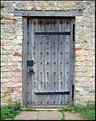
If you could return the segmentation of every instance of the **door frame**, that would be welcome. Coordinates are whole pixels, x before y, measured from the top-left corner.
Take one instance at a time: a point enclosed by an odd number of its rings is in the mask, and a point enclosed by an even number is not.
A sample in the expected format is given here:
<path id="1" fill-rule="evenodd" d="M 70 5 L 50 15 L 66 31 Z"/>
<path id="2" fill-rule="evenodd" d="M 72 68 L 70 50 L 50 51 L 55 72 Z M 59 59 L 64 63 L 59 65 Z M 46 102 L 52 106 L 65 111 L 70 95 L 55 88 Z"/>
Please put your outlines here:
<path id="1" fill-rule="evenodd" d="M 15 16 L 22 16 L 23 20 L 22 18 L 23 22 L 23 36 L 22 47 L 23 45 L 22 50 L 22 105 L 23 107 L 27 107 L 27 47 L 28 31 L 27 27 L 28 25 L 28 21 L 27 23 L 28 18 L 32 18 L 37 17 L 35 18 L 47 17 L 51 19 L 52 17 L 56 17 L 57 19 L 57 17 L 64 18 L 66 17 L 71 18 L 72 21 L 71 26 L 73 25 L 73 30 L 71 30 L 71 35 L 69 36 L 73 36 L 69 39 L 71 39 L 72 42 L 73 40 L 73 62 L 72 66 L 73 66 L 71 73 L 71 77 L 72 85 L 70 88 L 70 96 L 72 100 L 70 100 L 71 103 L 70 104 L 71 106 L 74 102 L 74 77 L 75 61 L 75 49 L 74 51 L 75 45 L 75 17 L 78 16 L 82 16 L 83 14 L 82 10 L 77 10 L 61 11 L 30 11 L 26 10 L 28 11 L 24 10 L 26 11 L 19 10 L 15 10 Z M 64 106 L 63 104 L 62 106 Z M 42 107 L 41 105 L 40 107 Z M 58 107 L 57 105 L 56 107 Z M 61 107 L 60 105 L 59 107 Z"/>

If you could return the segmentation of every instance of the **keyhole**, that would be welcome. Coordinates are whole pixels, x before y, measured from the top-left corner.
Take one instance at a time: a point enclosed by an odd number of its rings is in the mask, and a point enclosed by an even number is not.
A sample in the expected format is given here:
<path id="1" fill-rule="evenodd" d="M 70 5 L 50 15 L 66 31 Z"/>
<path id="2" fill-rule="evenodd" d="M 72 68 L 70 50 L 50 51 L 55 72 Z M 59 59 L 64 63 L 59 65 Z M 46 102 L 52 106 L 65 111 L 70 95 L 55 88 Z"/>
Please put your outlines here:
<path id="1" fill-rule="evenodd" d="M 62 24 L 62 21 L 60 21 L 60 24 Z"/>
<path id="2" fill-rule="evenodd" d="M 69 24 L 69 21 L 67 21 L 67 24 Z"/>
<path id="3" fill-rule="evenodd" d="M 61 104 L 63 103 L 61 102 L 60 102 Z"/>
<path id="4" fill-rule="evenodd" d="M 40 21 L 40 25 L 42 22 L 43 21 Z"/>

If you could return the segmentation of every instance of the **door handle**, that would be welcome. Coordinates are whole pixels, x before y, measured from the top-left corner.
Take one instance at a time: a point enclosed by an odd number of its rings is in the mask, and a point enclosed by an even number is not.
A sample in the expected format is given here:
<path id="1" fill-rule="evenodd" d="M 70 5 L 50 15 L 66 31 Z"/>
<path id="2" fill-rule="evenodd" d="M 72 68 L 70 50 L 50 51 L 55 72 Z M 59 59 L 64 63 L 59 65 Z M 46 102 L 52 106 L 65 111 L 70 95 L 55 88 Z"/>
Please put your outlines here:
<path id="1" fill-rule="evenodd" d="M 29 73 L 31 74 L 35 74 L 34 70 L 31 66 L 29 69 Z"/>

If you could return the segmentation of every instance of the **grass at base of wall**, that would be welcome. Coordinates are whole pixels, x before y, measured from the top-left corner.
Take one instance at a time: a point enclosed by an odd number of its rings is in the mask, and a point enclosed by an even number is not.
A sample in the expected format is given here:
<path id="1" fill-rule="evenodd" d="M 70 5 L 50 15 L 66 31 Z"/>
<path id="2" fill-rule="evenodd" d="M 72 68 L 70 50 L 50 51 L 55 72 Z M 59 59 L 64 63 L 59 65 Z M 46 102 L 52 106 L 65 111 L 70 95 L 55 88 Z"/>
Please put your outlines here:
<path id="1" fill-rule="evenodd" d="M 71 112 L 75 112 L 80 113 L 81 117 L 85 119 L 91 120 L 95 120 L 95 104 L 91 104 L 89 103 L 85 106 L 79 105 L 75 105 L 67 107 L 65 107 L 59 110 L 63 115 L 62 116 L 63 121 L 64 119 L 64 112 L 68 112 L 67 111 Z"/>
<path id="2" fill-rule="evenodd" d="M 15 118 L 17 114 L 21 113 L 20 112 L 20 110 L 21 106 L 20 103 L 15 102 L 17 103 L 6 105 L 7 106 L 2 106 L 1 109 L 1 120 L 7 119 L 11 119 L 11 120 Z"/>
<path id="3" fill-rule="evenodd" d="M 71 112 L 76 112 L 80 113 L 81 117 L 85 119 L 91 120 L 95 120 L 95 104 L 89 104 L 89 102 L 86 106 L 78 105 L 68 106 L 63 108 L 59 110 L 62 114 L 62 120 L 64 120 L 64 112 L 70 111 Z M 21 110 L 22 112 L 21 105 L 20 103 L 14 103 L 16 104 L 12 104 L 5 106 L 1 107 L 1 120 L 7 119 L 11 119 L 11 120 L 15 118 L 17 114 L 19 114 Z M 37 111 L 39 110 L 31 109 L 27 109 L 25 110 L 32 111 Z"/>

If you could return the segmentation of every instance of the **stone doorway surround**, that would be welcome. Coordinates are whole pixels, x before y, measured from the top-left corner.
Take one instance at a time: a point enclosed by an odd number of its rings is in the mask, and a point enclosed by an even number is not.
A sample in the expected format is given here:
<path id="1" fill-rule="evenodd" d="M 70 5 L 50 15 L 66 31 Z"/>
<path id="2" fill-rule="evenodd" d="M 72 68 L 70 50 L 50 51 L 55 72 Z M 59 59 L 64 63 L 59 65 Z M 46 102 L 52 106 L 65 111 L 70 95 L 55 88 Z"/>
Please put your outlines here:
<path id="1" fill-rule="evenodd" d="M 22 96 L 23 94 L 22 99 L 23 107 L 27 107 L 27 96 L 26 91 L 27 93 L 26 86 L 27 85 L 26 82 L 27 76 L 26 72 L 27 68 L 26 64 L 27 60 L 26 61 L 27 57 L 27 47 L 26 49 L 27 45 L 27 33 L 26 35 L 27 31 L 26 33 L 27 29 L 27 18 L 38 17 L 71 17 L 75 18 L 77 16 L 82 16 L 83 14 L 82 10 L 81 9 L 77 10 L 78 9 L 74 10 L 60 11 L 47 11 L 49 10 L 45 11 L 38 11 L 22 10 L 15 10 L 14 15 L 17 16 L 23 17 L 23 32 L 24 30 L 23 37 L 23 59 L 22 57 L 23 61 L 23 66 L 22 71 L 23 75 L 22 80 L 22 86 L 23 84 L 22 88 L 23 92 L 22 90 Z M 73 85 L 72 92 L 75 92 L 74 91 L 74 82 L 73 80 Z M 72 95 L 72 96 L 74 99 L 74 93 Z M 72 100 L 73 102 L 73 98 Z M 74 74 L 73 75 L 74 77 Z"/>

